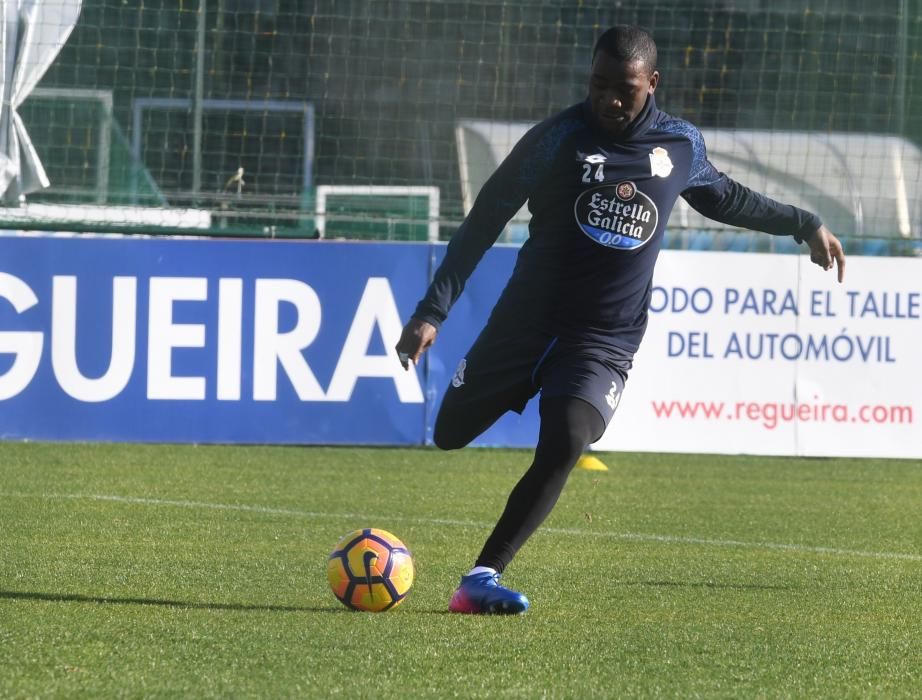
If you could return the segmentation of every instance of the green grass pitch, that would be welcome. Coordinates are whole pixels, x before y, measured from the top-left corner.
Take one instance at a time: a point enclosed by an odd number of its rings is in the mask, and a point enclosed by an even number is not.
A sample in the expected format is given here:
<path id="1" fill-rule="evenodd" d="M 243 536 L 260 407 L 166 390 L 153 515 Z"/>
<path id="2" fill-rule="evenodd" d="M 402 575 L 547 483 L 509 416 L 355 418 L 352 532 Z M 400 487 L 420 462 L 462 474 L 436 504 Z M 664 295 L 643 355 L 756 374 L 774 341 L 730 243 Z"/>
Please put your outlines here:
<path id="1" fill-rule="evenodd" d="M 167 446 L 0 443 L 0 697 L 346 697 L 350 698 L 909 697 L 922 695 L 922 463 L 911 461 L 829 460 L 603 453 L 610 472 L 574 472 L 555 511 L 511 565 L 503 581 L 529 595 L 533 609 L 514 618 L 448 615 L 445 607 L 460 574 L 468 567 L 531 455 L 517 450 L 463 450 Z M 391 613 L 351 613 L 334 599 L 326 584 L 326 557 L 341 535 L 367 525 L 397 533 L 414 553 L 418 578 L 407 600 Z"/>

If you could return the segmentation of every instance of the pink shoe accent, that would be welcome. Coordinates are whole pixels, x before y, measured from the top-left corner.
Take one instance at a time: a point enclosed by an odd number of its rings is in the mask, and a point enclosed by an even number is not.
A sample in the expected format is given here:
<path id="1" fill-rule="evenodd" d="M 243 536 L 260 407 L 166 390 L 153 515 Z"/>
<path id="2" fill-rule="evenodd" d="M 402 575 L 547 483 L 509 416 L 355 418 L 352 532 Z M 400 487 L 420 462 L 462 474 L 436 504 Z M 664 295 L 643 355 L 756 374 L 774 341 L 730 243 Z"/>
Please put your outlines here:
<path id="1" fill-rule="evenodd" d="M 449 605 L 449 611 L 454 613 L 473 614 L 480 612 L 479 607 L 473 604 L 467 595 L 460 589 L 454 592 Z"/>

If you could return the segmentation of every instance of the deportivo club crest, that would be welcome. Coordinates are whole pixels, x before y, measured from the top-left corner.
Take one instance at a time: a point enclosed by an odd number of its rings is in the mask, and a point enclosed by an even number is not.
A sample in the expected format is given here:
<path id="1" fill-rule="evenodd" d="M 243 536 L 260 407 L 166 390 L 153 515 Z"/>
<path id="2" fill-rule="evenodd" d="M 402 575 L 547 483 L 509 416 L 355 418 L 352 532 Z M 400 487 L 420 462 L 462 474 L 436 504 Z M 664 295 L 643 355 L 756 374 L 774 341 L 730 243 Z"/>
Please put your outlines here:
<path id="1" fill-rule="evenodd" d="M 658 220 L 658 211 L 652 199 L 639 190 L 633 181 L 623 181 L 614 185 L 604 185 L 584 191 L 576 201 L 574 211 L 578 225 L 585 234 L 603 246 L 623 250 L 633 250 L 645 245 L 656 231 Z"/>
<path id="2" fill-rule="evenodd" d="M 661 147 L 655 147 L 649 155 L 651 170 L 652 175 L 665 178 L 669 176 L 673 168 L 673 164 L 666 149 Z"/>
<path id="3" fill-rule="evenodd" d="M 462 358 L 453 376 L 451 381 L 451 385 L 456 388 L 461 387 L 464 383 L 464 374 L 466 367 L 466 358 Z"/>

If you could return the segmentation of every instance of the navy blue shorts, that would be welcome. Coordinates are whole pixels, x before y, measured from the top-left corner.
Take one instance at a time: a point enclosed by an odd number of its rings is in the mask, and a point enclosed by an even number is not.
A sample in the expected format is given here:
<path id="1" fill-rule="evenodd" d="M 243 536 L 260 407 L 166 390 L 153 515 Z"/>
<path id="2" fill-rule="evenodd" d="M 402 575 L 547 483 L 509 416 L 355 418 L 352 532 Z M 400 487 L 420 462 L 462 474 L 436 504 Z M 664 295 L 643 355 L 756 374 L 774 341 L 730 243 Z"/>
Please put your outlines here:
<path id="1" fill-rule="evenodd" d="M 460 362 L 443 399 L 443 405 L 451 406 L 451 411 L 463 411 L 485 416 L 485 423 L 490 424 L 508 410 L 522 412 L 530 399 L 540 392 L 542 397 L 574 397 L 585 401 L 597 409 L 607 427 L 617 409 L 632 362 L 633 354 L 611 346 L 563 339 L 543 334 L 517 333 L 512 329 L 499 332 L 488 326 Z"/>

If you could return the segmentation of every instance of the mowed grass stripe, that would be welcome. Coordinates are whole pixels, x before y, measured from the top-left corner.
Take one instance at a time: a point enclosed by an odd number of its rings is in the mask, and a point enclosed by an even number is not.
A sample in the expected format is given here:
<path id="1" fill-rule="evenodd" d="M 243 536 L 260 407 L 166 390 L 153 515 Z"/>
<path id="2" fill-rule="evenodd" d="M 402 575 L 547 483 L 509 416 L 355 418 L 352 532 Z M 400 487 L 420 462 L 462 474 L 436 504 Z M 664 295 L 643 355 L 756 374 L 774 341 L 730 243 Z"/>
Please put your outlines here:
<path id="1" fill-rule="evenodd" d="M 126 504 L 216 510 L 236 511 L 309 518 L 320 518 L 336 520 L 362 520 L 370 523 L 382 521 L 386 518 L 397 522 L 469 528 L 482 530 L 492 528 L 494 524 L 439 518 L 418 518 L 350 513 L 316 512 L 246 504 L 228 504 L 96 494 L 29 494 L 0 492 L 0 497 L 33 498 L 56 500 L 62 499 L 104 501 Z M 835 556 L 916 561 L 922 562 L 922 554 L 887 552 L 875 552 L 811 545 L 712 539 L 699 537 L 682 537 L 668 535 L 614 532 L 568 528 L 544 527 L 542 533 L 578 537 L 591 537 L 642 542 L 656 542 L 672 544 L 703 546 L 765 549 Z"/>

